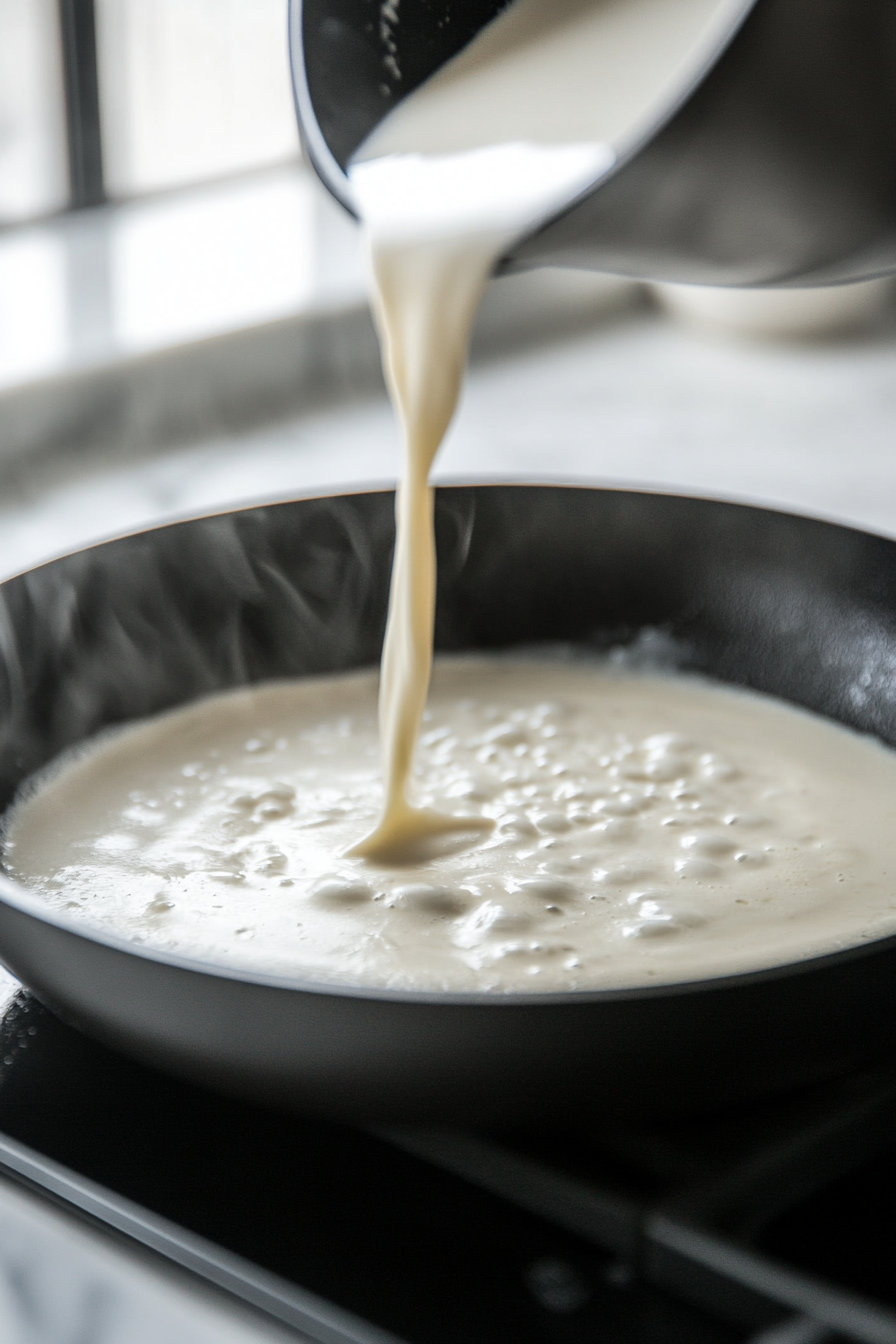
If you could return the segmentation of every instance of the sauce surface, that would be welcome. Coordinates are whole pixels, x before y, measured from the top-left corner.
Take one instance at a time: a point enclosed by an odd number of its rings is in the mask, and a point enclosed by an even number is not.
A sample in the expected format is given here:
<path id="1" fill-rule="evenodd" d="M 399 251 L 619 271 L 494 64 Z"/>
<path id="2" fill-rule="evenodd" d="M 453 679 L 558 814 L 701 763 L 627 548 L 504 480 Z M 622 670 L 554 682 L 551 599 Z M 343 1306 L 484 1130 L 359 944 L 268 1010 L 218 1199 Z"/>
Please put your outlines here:
<path id="1" fill-rule="evenodd" d="M 414 784 L 417 804 L 468 817 L 467 829 L 432 838 L 398 865 L 347 857 L 344 850 L 381 807 L 375 675 L 369 672 L 234 691 L 130 727 L 70 760 L 13 811 L 6 839 L 7 870 L 54 908 L 132 940 L 206 962 L 358 986 L 464 992 L 554 991 L 686 981 L 784 963 L 896 932 L 896 754 L 860 735 L 771 699 L 686 677 L 619 673 L 592 663 L 508 659 L 439 660 L 425 717 Z"/>

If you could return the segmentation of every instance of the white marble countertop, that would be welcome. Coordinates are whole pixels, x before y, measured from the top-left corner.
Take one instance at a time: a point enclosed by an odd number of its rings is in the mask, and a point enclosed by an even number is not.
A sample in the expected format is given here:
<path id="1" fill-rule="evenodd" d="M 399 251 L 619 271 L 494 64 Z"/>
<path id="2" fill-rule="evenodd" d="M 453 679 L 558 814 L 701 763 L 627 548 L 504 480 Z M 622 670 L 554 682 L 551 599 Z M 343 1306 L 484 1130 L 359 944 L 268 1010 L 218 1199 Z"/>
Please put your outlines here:
<path id="1" fill-rule="evenodd" d="M 285 1344 L 303 1337 L 265 1322 L 182 1272 L 169 1270 L 151 1256 L 132 1249 L 60 1212 L 54 1205 L 0 1177 L 0 1338 L 4 1344 Z"/>
<path id="2" fill-rule="evenodd" d="M 681 328 L 654 311 L 626 309 L 611 313 L 589 330 L 543 346 L 480 360 L 471 372 L 462 408 L 437 463 L 436 478 L 576 478 L 766 502 L 896 534 L 896 322 L 851 339 L 801 344 L 748 343 Z M 398 467 L 397 435 L 384 396 L 347 394 L 333 404 L 232 437 L 222 437 L 137 457 L 106 453 L 98 459 L 57 460 L 6 488 L 0 510 L 0 573 L 7 573 L 112 533 L 134 529 L 171 517 L 230 506 L 234 503 L 395 479 Z"/>

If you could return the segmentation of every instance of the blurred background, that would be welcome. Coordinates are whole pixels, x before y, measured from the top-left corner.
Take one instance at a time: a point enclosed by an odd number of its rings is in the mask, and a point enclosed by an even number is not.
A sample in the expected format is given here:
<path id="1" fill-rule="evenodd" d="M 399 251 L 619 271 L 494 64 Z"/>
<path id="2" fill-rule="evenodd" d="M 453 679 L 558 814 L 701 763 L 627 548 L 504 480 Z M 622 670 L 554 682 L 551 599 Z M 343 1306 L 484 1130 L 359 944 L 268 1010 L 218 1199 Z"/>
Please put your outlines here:
<path id="1" fill-rule="evenodd" d="M 398 439 L 383 390 L 357 231 L 301 161 L 286 65 L 286 0 L 0 0 L 0 577 L 99 538 L 172 517 L 259 499 L 395 479 Z M 830 291 L 728 292 L 645 286 L 594 274 L 542 271 L 493 281 L 480 314 L 465 401 L 437 465 L 438 477 L 586 479 L 753 500 L 846 520 L 896 535 L 896 307 L 889 279 Z M 4 1340 L 84 1339 L 261 1341 L 275 1336 L 179 1284 L 160 1288 L 158 1268 L 131 1262 L 4 1185 L 0 1189 L 0 1332 Z M 102 1301 L 109 1334 L 96 1327 L 95 1302 Z M 0 972 L 0 997 L 17 992 Z"/>
<path id="2" fill-rule="evenodd" d="M 282 0 L 0 0 L 0 569 L 5 573 L 94 538 L 170 516 L 257 498 L 394 478 L 399 457 L 365 300 L 363 263 L 355 225 L 328 197 L 302 162 L 291 104 Z M 894 531 L 895 307 L 889 280 L 829 291 L 731 292 L 647 287 L 594 274 L 543 271 L 494 281 L 480 317 L 465 404 L 437 465 L 440 476 L 557 476 L 612 480 L 774 502 Z"/>

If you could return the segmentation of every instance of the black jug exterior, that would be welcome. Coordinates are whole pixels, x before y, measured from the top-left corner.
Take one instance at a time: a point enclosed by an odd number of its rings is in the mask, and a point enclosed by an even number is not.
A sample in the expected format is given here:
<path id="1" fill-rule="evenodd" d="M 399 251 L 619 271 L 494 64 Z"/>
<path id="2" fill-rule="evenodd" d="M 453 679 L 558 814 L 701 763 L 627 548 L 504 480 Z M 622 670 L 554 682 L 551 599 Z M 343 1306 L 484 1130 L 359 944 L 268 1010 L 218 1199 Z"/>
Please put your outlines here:
<path id="1" fill-rule="evenodd" d="M 896 0 L 748 0 L 733 14 L 729 34 L 699 76 L 651 130 L 594 187 L 511 249 L 499 269 L 521 269 L 544 265 L 579 267 L 652 280 L 724 286 L 803 286 L 846 283 L 896 271 Z M 353 206 L 346 168 L 354 151 L 397 102 L 425 81 L 504 8 L 504 0 L 455 0 L 436 3 L 401 3 L 400 23 L 384 24 L 381 0 L 290 0 L 290 52 L 300 128 L 308 156 L 325 185 L 351 211 Z"/>

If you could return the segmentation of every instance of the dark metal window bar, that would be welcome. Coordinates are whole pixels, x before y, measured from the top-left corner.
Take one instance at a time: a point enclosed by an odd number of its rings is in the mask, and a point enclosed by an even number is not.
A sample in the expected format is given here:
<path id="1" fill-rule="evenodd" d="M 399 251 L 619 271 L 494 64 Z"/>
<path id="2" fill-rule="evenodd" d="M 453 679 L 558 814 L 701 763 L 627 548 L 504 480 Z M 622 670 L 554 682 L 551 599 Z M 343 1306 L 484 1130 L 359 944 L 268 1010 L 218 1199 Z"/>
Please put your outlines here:
<path id="1" fill-rule="evenodd" d="M 104 181 L 95 11 L 94 0 L 57 0 L 62 53 L 71 209 L 78 209 L 101 205 L 107 200 Z"/>

